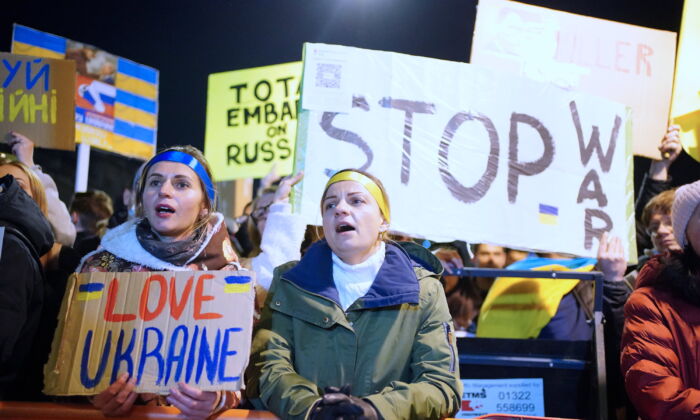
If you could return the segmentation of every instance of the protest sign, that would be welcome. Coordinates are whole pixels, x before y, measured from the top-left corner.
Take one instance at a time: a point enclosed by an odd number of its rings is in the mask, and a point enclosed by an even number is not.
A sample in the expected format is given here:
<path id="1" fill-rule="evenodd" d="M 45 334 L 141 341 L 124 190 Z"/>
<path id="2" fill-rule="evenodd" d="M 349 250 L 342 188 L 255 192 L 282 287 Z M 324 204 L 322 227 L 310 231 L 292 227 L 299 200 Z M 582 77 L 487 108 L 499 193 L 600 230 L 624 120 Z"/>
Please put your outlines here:
<path id="1" fill-rule="evenodd" d="M 462 379 L 463 389 L 461 408 L 454 418 L 473 418 L 493 413 L 519 415 L 538 416 L 545 416 L 543 378 L 521 378 L 519 379 Z"/>
<path id="2" fill-rule="evenodd" d="M 155 153 L 156 145 L 158 97 L 158 71 L 154 69 L 114 55 L 93 46 L 20 25 L 14 24 L 12 49 L 14 53 L 33 55 L 52 58 L 66 58 L 74 61 L 77 74 L 73 86 L 75 98 L 75 141 L 127 156 L 145 159 L 149 158 Z"/>
<path id="3" fill-rule="evenodd" d="M 259 178 L 265 176 L 276 164 L 276 172 L 281 175 L 292 173 L 294 142 L 296 135 L 296 120 L 299 83 L 301 72 L 301 61 L 282 64 L 213 74 L 209 75 L 205 144 L 204 152 L 217 181 L 231 180 L 242 178 Z"/>
<path id="4" fill-rule="evenodd" d="M 697 53 L 700 49 L 700 1 L 685 1 L 680 34 L 673 93 L 673 100 L 671 106 L 671 114 L 674 123 L 681 125 L 681 141 L 686 152 L 696 160 L 700 161 L 700 58 Z"/>
<path id="5" fill-rule="evenodd" d="M 0 53 L 0 57 L 3 65 L 0 69 L 0 127 L 3 136 L 10 131 L 15 131 L 30 137 L 38 147 L 66 150 L 74 150 L 75 117 L 74 110 L 75 63 L 69 60 L 53 59 L 6 53 Z"/>
<path id="6" fill-rule="evenodd" d="M 635 258 L 631 142 L 627 107 L 604 99 L 473 65 L 334 45 L 306 44 L 295 165 L 295 170 L 305 170 L 304 180 L 296 189 L 295 209 L 307 223 L 321 225 L 319 205 L 324 186 L 332 172 L 344 168 L 360 168 L 380 178 L 388 192 L 392 211 L 390 228 L 412 236 L 438 240 L 462 239 L 475 243 L 486 242 L 524 249 L 557 251 L 586 256 L 596 255 L 598 237 L 607 230 L 629 242 L 626 251 L 630 259 Z M 347 114 L 305 108 L 308 95 L 323 89 L 328 101 L 342 78 L 352 96 Z M 306 60 L 317 52 L 324 54 L 332 50 L 335 61 Z"/>
<path id="7" fill-rule="evenodd" d="M 676 33 L 657 30 L 578 15 L 506 0 L 488 0 L 479 2 L 471 51 L 471 63 L 512 72 L 536 80 L 552 82 L 566 89 L 577 90 L 596 95 L 630 106 L 633 111 L 634 154 L 660 160 L 658 147 L 667 129 L 674 66 Z"/>
<path id="8" fill-rule="evenodd" d="M 239 390 L 243 382 L 242 376 L 248 361 L 254 306 L 253 273 L 249 271 L 198 271 L 184 272 L 85 273 L 73 275 L 64 298 L 49 360 L 45 366 L 45 393 L 49 395 L 93 395 L 105 390 L 123 371 L 136 378 L 136 392 L 166 393 L 179 382 L 184 382 L 205 390 Z"/>

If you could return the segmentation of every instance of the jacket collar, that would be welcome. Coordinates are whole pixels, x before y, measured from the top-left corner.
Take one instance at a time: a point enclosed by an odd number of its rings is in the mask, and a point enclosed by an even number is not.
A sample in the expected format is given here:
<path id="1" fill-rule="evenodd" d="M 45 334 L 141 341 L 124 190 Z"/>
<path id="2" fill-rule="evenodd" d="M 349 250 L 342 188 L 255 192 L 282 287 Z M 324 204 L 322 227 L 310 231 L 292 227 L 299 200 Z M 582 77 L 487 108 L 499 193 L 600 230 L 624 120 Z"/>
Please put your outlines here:
<path id="1" fill-rule="evenodd" d="M 213 212 L 211 228 L 200 248 L 196 253 L 194 257 L 181 266 L 178 266 L 162 260 L 154 256 L 142 247 L 136 235 L 136 225 L 141 219 L 132 219 L 108 231 L 102 239 L 100 248 L 88 254 L 81 260 L 80 269 L 85 261 L 94 254 L 101 252 L 105 250 L 124 260 L 160 271 L 185 271 L 190 270 L 187 266 L 192 263 L 197 264 L 201 269 L 218 270 L 228 263 L 233 264 L 237 259 L 228 239 L 227 231 L 223 221 L 223 215 Z"/>
<path id="2" fill-rule="evenodd" d="M 361 308 L 373 308 L 397 305 L 405 303 L 414 304 L 419 304 L 419 284 L 414 269 L 415 264 L 408 253 L 399 246 L 387 243 L 385 259 L 367 294 L 360 299 Z M 322 296 L 339 304 L 339 296 L 333 280 L 331 250 L 326 241 L 322 240 L 313 245 L 299 263 L 286 273 L 283 277 L 305 291 Z"/>
<path id="3" fill-rule="evenodd" d="M 54 242 L 54 238 L 51 227 L 48 221 L 44 216 L 34 200 L 24 192 L 14 178 L 9 174 L 0 179 L 0 219 L 3 225 L 8 225 L 18 230 L 29 240 L 30 244 L 35 250 L 38 255 L 43 255 L 50 250 Z"/>

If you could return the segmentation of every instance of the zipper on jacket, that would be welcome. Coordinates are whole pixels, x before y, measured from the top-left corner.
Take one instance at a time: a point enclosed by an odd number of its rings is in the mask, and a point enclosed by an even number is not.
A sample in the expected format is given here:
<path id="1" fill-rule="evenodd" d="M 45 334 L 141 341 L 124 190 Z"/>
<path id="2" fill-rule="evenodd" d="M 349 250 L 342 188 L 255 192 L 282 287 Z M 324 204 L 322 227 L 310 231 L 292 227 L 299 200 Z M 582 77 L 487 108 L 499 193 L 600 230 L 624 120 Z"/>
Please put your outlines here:
<path id="1" fill-rule="evenodd" d="M 456 357 L 454 349 L 451 342 L 451 338 L 452 334 L 451 329 L 449 322 L 443 322 L 443 327 L 445 334 L 446 341 L 450 352 L 450 366 L 449 371 L 453 374 L 455 371 Z"/>

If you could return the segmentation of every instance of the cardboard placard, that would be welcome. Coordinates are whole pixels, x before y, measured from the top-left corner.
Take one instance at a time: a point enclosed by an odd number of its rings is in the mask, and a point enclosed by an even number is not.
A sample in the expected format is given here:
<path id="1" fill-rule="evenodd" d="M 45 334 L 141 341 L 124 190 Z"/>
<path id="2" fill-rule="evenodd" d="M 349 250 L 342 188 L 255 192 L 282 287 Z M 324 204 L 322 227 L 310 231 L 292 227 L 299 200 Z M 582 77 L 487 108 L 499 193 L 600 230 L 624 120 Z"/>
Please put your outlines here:
<path id="1" fill-rule="evenodd" d="M 470 63 L 510 72 L 536 80 L 555 83 L 566 89 L 582 91 L 624 104 L 632 108 L 633 124 L 634 154 L 660 160 L 658 147 L 667 129 L 673 76 L 676 39 L 675 33 L 599 19 L 506 0 L 486 0 L 479 3 L 471 51 Z"/>
<path id="2" fill-rule="evenodd" d="M 221 181 L 245 178 L 260 178 L 266 175 L 275 164 L 277 175 L 286 175 L 292 172 L 294 144 L 296 136 L 297 105 L 301 72 L 301 61 L 275 65 L 211 74 L 208 83 L 206 128 L 204 152 L 216 180 Z"/>
<path id="3" fill-rule="evenodd" d="M 3 136 L 9 131 L 16 131 L 27 136 L 39 147 L 66 150 L 74 150 L 75 116 L 75 104 L 73 94 L 75 83 L 75 62 L 68 60 L 54 59 L 7 53 L 0 53 L 1 64 L 0 69 L 0 129 Z"/>
<path id="4" fill-rule="evenodd" d="M 681 126 L 681 141 L 686 152 L 696 160 L 700 161 L 700 57 L 698 53 L 700 49 L 700 1 L 685 1 L 677 56 L 671 112 L 673 122 Z"/>
<path id="5" fill-rule="evenodd" d="M 323 109 L 303 109 L 299 116 L 295 170 L 305 170 L 304 182 L 294 188 L 301 198 L 294 202 L 295 211 L 309 224 L 321 225 L 319 205 L 325 184 L 333 172 L 344 168 L 360 168 L 380 178 L 388 192 L 392 213 L 390 228 L 417 237 L 438 240 L 462 239 L 473 243 L 486 242 L 523 249 L 556 251 L 595 257 L 598 237 L 606 230 L 628 242 L 625 252 L 630 260 L 635 260 L 632 172 L 632 159 L 628 111 L 625 105 L 473 65 L 334 45 L 306 44 L 301 103 L 307 103 L 303 96 L 325 89 L 324 97 L 333 96 L 334 85 L 325 81 L 327 73 L 346 79 L 353 96 L 349 113 L 328 112 Z M 333 58 L 343 55 L 346 63 L 361 63 L 362 77 L 307 65 L 307 55 L 333 49 Z M 352 71 L 352 64 L 341 68 Z M 310 83 L 315 89 L 306 91 Z"/>
<path id="6" fill-rule="evenodd" d="M 148 159 L 155 154 L 157 131 L 159 73 L 155 69 L 109 53 L 94 46 L 24 26 L 15 24 L 13 30 L 12 52 L 51 58 L 64 58 L 72 60 L 75 64 L 74 81 L 71 85 L 75 99 L 75 142 L 82 143 L 123 155 L 143 159 Z"/>
<path id="7" fill-rule="evenodd" d="M 101 273 L 74 274 L 64 297 L 50 357 L 45 367 L 45 393 L 49 395 L 94 395 L 107 388 L 121 373 L 126 372 L 137 379 L 137 392 L 167 393 L 179 382 L 184 382 L 205 390 L 239 390 L 243 383 L 243 373 L 248 362 L 254 309 L 253 271 L 218 271 Z"/>

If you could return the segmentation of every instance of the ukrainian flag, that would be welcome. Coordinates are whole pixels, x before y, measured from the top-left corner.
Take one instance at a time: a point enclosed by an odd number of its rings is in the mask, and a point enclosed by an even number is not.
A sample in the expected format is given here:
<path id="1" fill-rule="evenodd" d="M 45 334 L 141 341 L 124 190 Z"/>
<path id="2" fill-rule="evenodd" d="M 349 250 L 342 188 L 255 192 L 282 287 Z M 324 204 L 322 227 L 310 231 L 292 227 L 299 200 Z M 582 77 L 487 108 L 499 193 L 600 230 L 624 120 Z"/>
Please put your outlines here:
<path id="1" fill-rule="evenodd" d="M 131 155 L 144 158 L 150 158 L 155 153 L 156 147 L 158 100 L 158 84 L 159 72 L 154 69 L 120 57 L 117 64 L 115 112 L 114 139 L 115 144 L 119 150 Z"/>
<path id="2" fill-rule="evenodd" d="M 540 223 L 550 225 L 556 225 L 558 222 L 558 208 L 553 206 L 543 204 L 539 204 L 539 219 Z"/>
<path id="3" fill-rule="evenodd" d="M 66 38 L 36 30 L 22 25 L 14 24 L 13 35 L 12 52 L 16 54 L 30 55 L 35 56 L 58 59 L 64 59 L 66 50 Z"/>
<path id="4" fill-rule="evenodd" d="M 104 285 L 103 283 L 87 283 L 79 285 L 78 291 L 77 300 L 81 301 L 85 301 L 97 299 L 100 299 L 102 296 Z"/>
<path id="5" fill-rule="evenodd" d="M 496 338 L 515 338 L 519 339 L 536 338 L 556 313 L 563 297 L 574 289 L 580 280 L 540 278 L 542 279 L 501 277 L 496 279 L 489 291 L 481 307 L 477 327 L 477 337 Z M 510 265 L 507 269 L 520 270 L 551 271 L 572 271 L 587 272 L 593 270 L 596 260 L 591 258 L 559 259 L 538 258 L 534 256 Z"/>
<path id="6" fill-rule="evenodd" d="M 248 276 L 227 276 L 225 279 L 226 284 L 224 287 L 224 293 L 244 293 L 250 291 L 251 282 L 251 278 Z"/>

